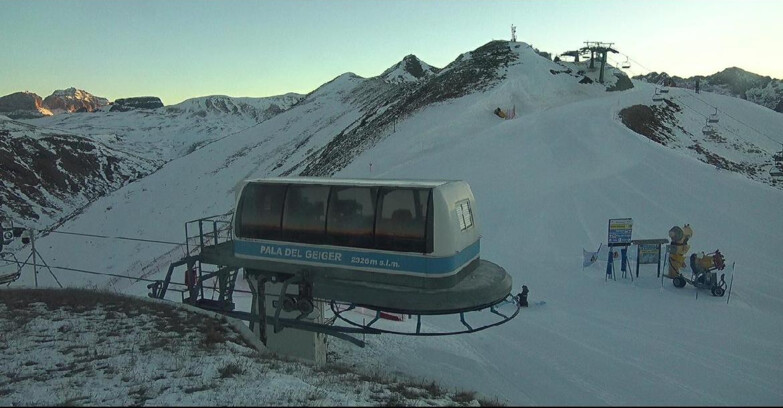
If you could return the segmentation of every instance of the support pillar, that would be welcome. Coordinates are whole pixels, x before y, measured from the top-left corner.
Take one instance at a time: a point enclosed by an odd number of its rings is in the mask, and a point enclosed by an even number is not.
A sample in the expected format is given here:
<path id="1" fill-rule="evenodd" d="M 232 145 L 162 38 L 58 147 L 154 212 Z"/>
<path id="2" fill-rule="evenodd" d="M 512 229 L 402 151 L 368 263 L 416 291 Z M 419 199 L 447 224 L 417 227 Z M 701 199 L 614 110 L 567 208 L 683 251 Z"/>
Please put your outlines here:
<path id="1" fill-rule="evenodd" d="M 248 275 L 246 278 L 252 293 L 251 310 L 252 317 L 257 317 L 261 323 L 257 325 L 256 320 L 251 320 L 250 324 L 250 328 L 258 339 L 266 346 L 267 345 L 266 320 L 267 312 L 266 314 L 265 289 L 266 279 L 261 275 Z"/>
<path id="2" fill-rule="evenodd" d="M 279 354 L 312 362 L 318 365 L 326 364 L 326 351 L 327 347 L 325 334 L 278 325 L 278 330 L 273 330 L 277 317 L 284 319 L 292 319 L 319 324 L 323 324 L 325 320 L 323 312 L 326 306 L 318 302 L 314 308 L 310 307 L 306 308 L 307 302 L 312 302 L 312 293 L 302 289 L 303 285 L 292 283 L 293 277 L 283 282 L 276 282 L 270 281 L 272 275 L 256 270 L 250 270 L 245 276 L 252 293 L 251 315 L 260 323 L 251 321 L 250 328 L 253 332 L 264 344 L 269 351 Z M 292 301 L 284 302 L 285 297 L 289 297 Z M 306 309 L 309 313 L 304 314 L 300 311 Z"/>

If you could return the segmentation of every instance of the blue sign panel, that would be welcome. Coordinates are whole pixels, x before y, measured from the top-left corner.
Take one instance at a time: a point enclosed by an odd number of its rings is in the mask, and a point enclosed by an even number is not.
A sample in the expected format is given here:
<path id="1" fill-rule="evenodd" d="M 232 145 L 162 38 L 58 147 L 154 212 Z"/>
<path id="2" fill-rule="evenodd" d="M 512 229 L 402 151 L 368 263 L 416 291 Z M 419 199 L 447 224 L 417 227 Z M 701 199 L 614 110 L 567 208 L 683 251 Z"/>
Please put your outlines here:
<path id="1" fill-rule="evenodd" d="M 631 245 L 632 226 L 633 222 L 631 218 L 626 218 L 622 219 L 609 219 L 608 239 L 608 243 L 610 246 L 615 245 Z"/>
<path id="2" fill-rule="evenodd" d="M 480 244 L 478 240 L 455 255 L 447 257 L 437 257 L 413 253 L 409 254 L 372 251 L 362 251 L 344 248 L 303 245 L 289 243 L 246 241 L 234 239 L 234 251 L 237 256 L 247 258 L 294 263 L 315 264 L 326 266 L 339 266 L 360 269 L 370 269 L 432 275 L 450 274 L 479 255 Z"/>

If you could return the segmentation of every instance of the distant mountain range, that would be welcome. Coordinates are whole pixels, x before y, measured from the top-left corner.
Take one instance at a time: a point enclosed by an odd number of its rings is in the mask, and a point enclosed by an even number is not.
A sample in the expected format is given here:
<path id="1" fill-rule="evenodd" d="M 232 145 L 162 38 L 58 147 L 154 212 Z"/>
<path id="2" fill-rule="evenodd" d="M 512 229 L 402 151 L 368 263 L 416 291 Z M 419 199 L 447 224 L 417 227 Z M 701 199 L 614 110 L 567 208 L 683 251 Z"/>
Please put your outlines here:
<path id="1" fill-rule="evenodd" d="M 671 86 L 694 89 L 698 79 L 700 91 L 706 91 L 741 98 L 776 111 L 783 113 L 783 81 L 749 72 L 737 67 L 732 67 L 708 76 L 694 76 L 687 78 L 672 76 L 664 72 L 660 73 L 654 72 L 644 75 L 635 76 L 632 78 L 666 86 Z"/>
<path id="2" fill-rule="evenodd" d="M 444 68 L 435 68 L 410 54 L 375 77 L 363 78 L 347 71 L 306 95 L 291 93 L 267 98 L 237 98 L 221 95 L 203 96 L 165 107 L 157 97 L 120 98 L 112 103 L 72 87 L 44 99 L 25 91 L 0 98 L 0 170 L 14 174 L 0 181 L 0 208 L 9 215 L 48 226 L 63 221 L 98 198 L 158 171 L 166 164 L 184 158 L 190 176 L 193 166 L 205 160 L 221 162 L 204 174 L 216 174 L 250 160 L 235 178 L 242 179 L 252 174 L 330 176 L 350 165 L 358 156 L 382 142 L 427 108 L 445 109 L 468 95 L 492 94 L 490 105 L 472 105 L 441 117 L 448 122 L 479 114 L 495 118 L 492 112 L 499 108 L 522 116 L 557 106 L 565 100 L 575 101 L 636 88 L 624 72 L 608 66 L 603 84 L 599 83 L 599 71 L 589 69 L 585 63 L 556 62 L 528 44 L 494 40 L 470 52 L 463 53 Z M 698 159 L 770 184 L 769 167 L 775 164 L 768 152 L 738 142 L 726 153 L 730 133 L 726 129 L 721 138 L 687 145 L 676 141 L 686 137 L 663 128 L 679 129 L 692 140 L 702 140 L 703 117 L 693 112 L 651 111 L 640 112 L 656 119 L 636 118 L 630 110 L 623 118 L 628 127 L 666 146 L 693 150 Z M 749 99 L 778 89 L 779 82 L 734 68 L 700 80 L 701 89 Z M 688 88 L 695 78 L 684 79 L 661 73 L 636 78 L 640 80 Z M 207 150 L 213 156 L 232 143 L 247 139 L 245 144 L 220 159 L 202 157 Z M 49 162 L 69 153 L 76 158 L 52 167 Z M 634 125 L 651 126 L 660 122 L 654 133 L 636 129 Z M 91 163 L 81 175 L 71 163 Z M 57 113 L 82 111 L 94 113 L 66 115 Z M 651 85 L 635 83 L 646 91 Z M 55 106 L 57 97 L 64 102 Z M 672 89 L 672 95 L 684 92 Z"/>
<path id="3" fill-rule="evenodd" d="M 14 119 L 23 119 L 40 117 L 63 113 L 84 112 L 92 112 L 110 104 L 108 99 L 93 95 L 88 92 L 71 87 L 63 90 L 56 90 L 50 95 L 43 99 L 37 94 L 25 91 L 15 93 L 0 97 L 0 113 Z"/>

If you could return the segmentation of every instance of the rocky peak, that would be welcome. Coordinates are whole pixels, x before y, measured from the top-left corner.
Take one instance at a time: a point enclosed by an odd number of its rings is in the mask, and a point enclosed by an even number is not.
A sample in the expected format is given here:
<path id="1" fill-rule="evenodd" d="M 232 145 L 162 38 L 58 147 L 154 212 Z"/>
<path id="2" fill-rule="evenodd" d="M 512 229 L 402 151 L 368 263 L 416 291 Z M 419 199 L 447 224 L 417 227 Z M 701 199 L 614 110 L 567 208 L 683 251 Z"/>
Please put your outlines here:
<path id="1" fill-rule="evenodd" d="M 108 99 L 96 96 L 82 90 L 73 87 L 62 90 L 56 90 L 50 95 L 43 100 L 44 107 L 56 113 L 67 112 L 91 112 L 109 104 Z"/>
<path id="2" fill-rule="evenodd" d="M 440 71 L 440 70 L 423 62 L 414 55 L 411 54 L 404 57 L 403 60 L 388 69 L 381 74 L 381 78 L 388 82 L 396 83 L 407 82 L 415 82 L 430 76 Z"/>
<path id="3" fill-rule="evenodd" d="M 34 93 L 25 91 L 23 92 L 18 92 L 7 95 L 0 98 L 0 111 L 10 118 L 14 119 L 33 118 L 52 115 L 50 111 L 44 107 L 41 97 Z"/>
<path id="4" fill-rule="evenodd" d="M 724 85 L 730 90 L 732 94 L 740 95 L 744 95 L 746 91 L 752 88 L 765 88 L 772 78 L 752 73 L 736 67 L 731 67 L 707 77 L 710 83 L 716 85 Z"/>
<path id="5" fill-rule="evenodd" d="M 115 100 L 113 105 L 110 111 L 113 112 L 119 111 L 123 112 L 135 109 L 156 109 L 164 106 L 160 98 L 152 96 L 146 96 L 140 97 L 123 98 Z"/>

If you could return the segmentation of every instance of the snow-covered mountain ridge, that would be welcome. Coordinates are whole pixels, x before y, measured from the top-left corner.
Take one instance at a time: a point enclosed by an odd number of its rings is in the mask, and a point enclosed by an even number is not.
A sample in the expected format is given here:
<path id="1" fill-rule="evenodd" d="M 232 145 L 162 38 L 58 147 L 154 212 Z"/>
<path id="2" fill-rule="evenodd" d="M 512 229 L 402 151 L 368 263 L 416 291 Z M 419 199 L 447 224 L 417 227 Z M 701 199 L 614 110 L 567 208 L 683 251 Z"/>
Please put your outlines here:
<path id="1" fill-rule="evenodd" d="M 696 76 L 685 78 L 670 75 L 664 72 L 660 73 L 654 72 L 643 75 L 634 76 L 634 79 L 639 79 L 651 83 L 690 89 L 694 89 L 698 80 L 700 90 L 725 95 L 741 98 L 781 113 L 783 113 L 783 80 L 760 75 L 749 72 L 737 67 L 731 67 L 717 73 L 706 76 Z"/>
<path id="2" fill-rule="evenodd" d="M 6 217 L 33 222 L 42 228 L 67 218 L 73 213 L 99 196 L 104 195 L 156 170 L 166 162 L 233 133 L 253 126 L 289 108 L 301 99 L 301 95 L 290 93 L 279 97 L 263 98 L 234 98 L 223 96 L 214 96 L 191 99 L 175 105 L 153 110 L 132 110 L 124 112 L 103 111 L 53 116 L 21 122 L 4 117 L 0 119 L 0 149 L 3 177 L 0 181 L 0 194 L 3 198 L 2 211 Z"/>

